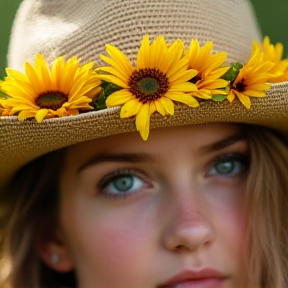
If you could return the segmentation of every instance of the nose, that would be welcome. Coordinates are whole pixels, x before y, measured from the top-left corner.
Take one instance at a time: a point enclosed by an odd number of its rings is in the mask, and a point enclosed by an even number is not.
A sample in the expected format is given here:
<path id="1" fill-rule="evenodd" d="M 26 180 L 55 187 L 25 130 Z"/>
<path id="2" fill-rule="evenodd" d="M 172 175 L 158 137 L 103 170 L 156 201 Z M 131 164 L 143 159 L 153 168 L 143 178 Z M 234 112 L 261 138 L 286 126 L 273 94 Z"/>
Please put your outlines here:
<path id="1" fill-rule="evenodd" d="M 180 251 L 185 250 L 194 251 L 202 247 L 210 245 L 216 239 L 216 232 L 213 223 L 213 219 L 210 218 L 207 208 L 204 203 L 189 195 L 185 196 L 179 197 L 173 199 L 168 206 L 166 226 L 163 235 L 163 241 L 166 249 L 173 251 Z"/>

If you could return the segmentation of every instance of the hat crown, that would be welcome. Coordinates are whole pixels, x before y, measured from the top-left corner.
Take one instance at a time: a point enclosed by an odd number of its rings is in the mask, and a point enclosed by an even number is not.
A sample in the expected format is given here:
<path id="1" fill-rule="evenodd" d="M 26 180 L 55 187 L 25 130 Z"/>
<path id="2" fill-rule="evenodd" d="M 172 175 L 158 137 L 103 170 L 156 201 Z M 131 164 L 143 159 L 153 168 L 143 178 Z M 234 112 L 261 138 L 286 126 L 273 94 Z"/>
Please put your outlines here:
<path id="1" fill-rule="evenodd" d="M 80 57 L 83 63 L 93 60 L 100 61 L 98 55 L 105 52 L 105 44 L 110 43 L 122 50 L 132 61 L 136 59 L 136 55 L 142 39 L 146 33 L 153 38 L 159 35 L 163 35 L 169 44 L 178 39 L 183 39 L 187 48 L 192 39 L 197 39 L 202 44 L 208 41 L 213 41 L 215 51 L 226 51 L 228 55 L 227 62 L 241 61 L 246 62 L 251 54 L 251 41 L 260 39 L 260 35 L 251 4 L 244 0 L 154 0 L 24 0 L 17 14 L 12 33 L 8 58 L 10 68 L 21 70 L 24 62 L 28 60 L 32 62 L 36 53 L 41 52 L 48 62 L 52 62 L 56 57 L 63 56 L 69 57 L 76 56 Z"/>

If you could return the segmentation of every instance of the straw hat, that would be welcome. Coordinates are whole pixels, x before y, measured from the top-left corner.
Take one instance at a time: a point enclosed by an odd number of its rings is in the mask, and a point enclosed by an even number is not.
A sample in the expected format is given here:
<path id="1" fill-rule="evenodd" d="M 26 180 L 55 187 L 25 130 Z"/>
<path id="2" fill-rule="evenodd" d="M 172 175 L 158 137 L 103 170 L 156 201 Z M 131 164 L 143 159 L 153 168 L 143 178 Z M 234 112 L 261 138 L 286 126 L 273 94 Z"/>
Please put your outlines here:
<path id="1" fill-rule="evenodd" d="M 132 62 L 136 60 L 138 50 L 144 35 L 148 35 L 153 39 L 162 34 L 168 44 L 182 38 L 187 49 L 192 39 L 197 39 L 202 46 L 208 41 L 213 41 L 213 51 L 227 51 L 227 63 L 239 61 L 245 63 L 249 60 L 253 40 L 262 40 L 250 3 L 244 0 L 120 0 L 24 0 L 19 10 L 13 27 L 8 58 L 10 68 L 22 71 L 24 61 L 33 62 L 36 54 L 40 52 L 50 65 L 59 56 L 71 57 L 78 56 L 83 64 L 96 60 L 99 66 L 103 64 L 98 56 L 105 53 L 105 44 L 112 44 L 125 53 Z M 39 156 L 54 150 L 81 142 L 120 133 L 135 131 L 135 118 L 121 119 L 119 115 L 120 107 L 112 108 L 59 118 L 45 119 L 40 123 L 31 118 L 21 122 L 14 116 L 0 117 L 0 188 L 3 189 L 16 171 L 22 166 Z M 151 115 L 151 129 L 158 127 L 219 122 L 251 123 L 270 127 L 288 136 L 288 81 L 272 85 L 263 98 L 251 98 L 251 109 L 247 109 L 236 99 L 233 103 L 209 101 L 202 101 L 199 108 L 194 109 L 182 104 L 175 104 L 175 115 L 163 118 L 158 112 Z"/>

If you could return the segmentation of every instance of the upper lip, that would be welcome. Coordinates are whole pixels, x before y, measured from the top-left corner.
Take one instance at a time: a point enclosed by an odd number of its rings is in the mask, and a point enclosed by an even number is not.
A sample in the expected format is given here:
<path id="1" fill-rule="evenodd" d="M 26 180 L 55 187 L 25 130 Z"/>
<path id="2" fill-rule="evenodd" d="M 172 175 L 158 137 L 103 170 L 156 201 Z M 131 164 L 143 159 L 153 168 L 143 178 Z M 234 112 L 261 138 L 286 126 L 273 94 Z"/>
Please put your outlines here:
<path id="1" fill-rule="evenodd" d="M 228 276 L 217 270 L 212 268 L 204 268 L 202 269 L 184 270 L 173 277 L 163 284 L 158 287 L 160 288 L 164 288 L 181 282 L 197 280 L 214 278 L 217 279 L 223 279 L 228 278 Z"/>

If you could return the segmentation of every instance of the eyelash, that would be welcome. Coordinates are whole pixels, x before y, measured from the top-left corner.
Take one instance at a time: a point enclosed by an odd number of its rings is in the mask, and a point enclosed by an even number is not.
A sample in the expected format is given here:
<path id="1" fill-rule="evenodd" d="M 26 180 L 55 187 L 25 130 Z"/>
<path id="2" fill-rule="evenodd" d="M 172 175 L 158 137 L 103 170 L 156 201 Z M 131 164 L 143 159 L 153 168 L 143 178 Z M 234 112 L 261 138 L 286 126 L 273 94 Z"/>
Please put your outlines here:
<path id="1" fill-rule="evenodd" d="M 107 175 L 102 179 L 98 185 L 97 184 L 99 193 L 107 197 L 110 197 L 116 199 L 122 199 L 133 196 L 139 192 L 142 188 L 132 192 L 122 193 L 117 193 L 119 194 L 108 192 L 107 190 L 109 185 L 110 185 L 120 178 L 129 177 L 137 178 L 144 183 L 143 186 L 148 187 L 149 187 L 148 181 L 146 180 L 144 175 L 138 171 L 133 169 L 126 169 L 122 170 L 117 170 Z"/>

